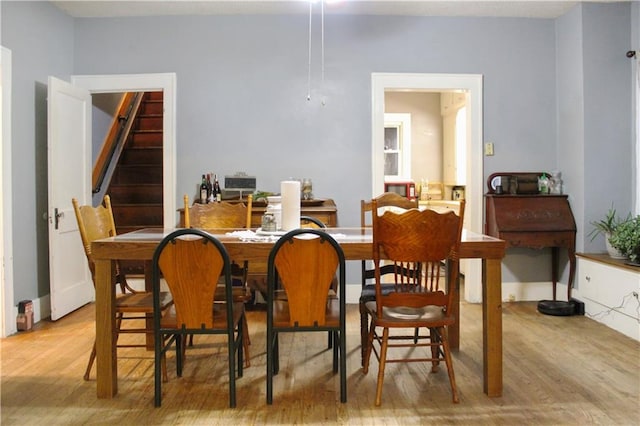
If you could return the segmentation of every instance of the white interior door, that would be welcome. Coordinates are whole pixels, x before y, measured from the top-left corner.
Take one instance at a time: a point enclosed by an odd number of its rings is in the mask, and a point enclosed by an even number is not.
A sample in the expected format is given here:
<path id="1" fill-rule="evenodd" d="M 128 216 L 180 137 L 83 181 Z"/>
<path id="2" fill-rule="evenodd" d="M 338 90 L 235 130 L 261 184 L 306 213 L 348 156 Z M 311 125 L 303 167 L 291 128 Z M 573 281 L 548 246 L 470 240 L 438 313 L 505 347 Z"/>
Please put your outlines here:
<path id="1" fill-rule="evenodd" d="M 94 299 L 94 290 L 71 202 L 72 198 L 77 198 L 81 205 L 91 204 L 91 97 L 90 92 L 53 77 L 48 78 L 48 190 L 50 285 L 51 319 L 56 320 Z"/>

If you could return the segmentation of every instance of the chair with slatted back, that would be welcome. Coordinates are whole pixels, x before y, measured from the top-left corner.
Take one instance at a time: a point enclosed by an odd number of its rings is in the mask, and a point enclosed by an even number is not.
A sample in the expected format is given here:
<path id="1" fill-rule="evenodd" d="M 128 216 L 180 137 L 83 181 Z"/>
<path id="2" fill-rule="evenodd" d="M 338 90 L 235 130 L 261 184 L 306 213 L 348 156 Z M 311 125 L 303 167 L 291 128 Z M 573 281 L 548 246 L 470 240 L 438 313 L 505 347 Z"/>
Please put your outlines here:
<path id="1" fill-rule="evenodd" d="M 453 211 L 441 214 L 431 210 L 422 211 L 414 209 L 401 213 L 388 212 L 373 216 L 373 256 L 375 272 L 375 300 L 366 303 L 365 308 L 372 319 L 368 335 L 363 371 L 367 374 L 372 351 L 379 360 L 375 405 L 380 406 L 386 364 L 392 362 L 432 362 L 432 372 L 437 372 L 440 361 L 444 360 L 446 364 L 454 403 L 459 402 L 448 338 L 448 327 L 455 323 L 455 308 L 453 304 L 456 299 L 460 242 L 463 225 L 464 205 L 463 199 L 457 216 Z M 416 264 L 423 264 L 423 279 L 413 278 L 403 279 L 394 285 L 394 289 L 386 294 L 382 294 L 380 263 L 384 258 L 414 268 Z M 420 335 L 416 342 L 415 333 L 407 334 L 403 329 L 427 329 L 428 335 Z M 430 347 L 430 356 L 425 356 L 417 349 Z M 446 278 L 439 272 L 443 263 L 447 264 Z M 394 351 L 394 359 L 388 356 L 388 350 Z M 377 210 L 377 202 L 373 199 L 372 208 Z M 397 354 L 401 348 L 403 354 Z"/>
<path id="2" fill-rule="evenodd" d="M 109 195 L 105 195 L 104 204 L 96 207 L 90 206 L 80 206 L 78 200 L 73 197 L 72 202 L 84 250 L 93 281 L 95 285 L 95 267 L 91 247 L 91 243 L 96 240 L 117 235 Z M 122 320 L 140 320 L 145 319 L 153 313 L 152 295 L 148 292 L 136 291 L 128 285 L 125 275 L 121 273 L 119 264 L 116 260 L 115 268 L 116 272 L 116 283 L 120 285 L 121 293 L 115 298 L 116 330 L 120 333 L 133 333 L 152 334 L 154 329 L 145 327 L 121 328 Z M 95 341 L 84 376 L 84 380 L 89 380 L 90 374 L 96 355 Z M 162 292 L 159 297 L 163 311 L 172 303 L 171 295 L 167 292 Z M 129 344 L 127 345 L 118 345 L 118 347 L 146 347 L 146 344 Z"/>
<path id="3" fill-rule="evenodd" d="M 175 343 L 177 375 L 182 377 L 183 365 L 182 347 L 186 335 L 199 334 L 211 334 L 227 336 L 229 395 L 229 407 L 236 407 L 236 369 L 238 377 L 243 376 L 243 319 L 245 315 L 244 303 L 235 299 L 232 294 L 231 263 L 225 248 L 216 238 L 202 230 L 194 229 L 179 229 L 166 236 L 157 247 L 152 260 L 154 296 L 159 292 L 161 275 L 175 299 L 173 306 L 165 316 L 161 314 L 159 298 L 154 297 L 155 363 L 155 406 L 160 407 L 162 397 L 161 370 L 166 353 Z M 219 291 L 219 280 L 223 276 L 223 291 Z"/>
<path id="4" fill-rule="evenodd" d="M 361 341 L 361 364 L 364 364 L 364 358 L 369 325 L 368 320 L 368 316 L 365 304 L 369 301 L 375 300 L 374 267 L 368 267 L 368 261 L 363 260 L 361 264 L 361 283 L 362 287 L 359 301 Z M 418 207 L 418 200 L 410 200 L 396 193 L 390 192 L 386 192 L 375 198 L 379 210 L 384 210 L 403 211 Z M 395 282 L 402 277 L 420 276 L 420 265 L 417 265 L 418 270 L 414 271 L 405 266 L 388 263 L 381 266 L 380 270 L 382 275 Z M 361 227 L 372 227 L 372 214 L 379 214 L 380 211 L 372 211 L 372 200 L 369 201 L 361 200 Z M 393 289 L 393 283 L 382 283 L 382 290 L 383 294 Z"/>
<path id="5" fill-rule="evenodd" d="M 327 233 L 319 229 L 303 228 L 290 231 L 279 239 L 270 252 L 268 263 L 267 322 L 267 403 L 272 405 L 273 395 L 273 377 L 279 373 L 279 334 L 286 332 L 331 332 L 333 337 L 333 373 L 340 373 L 340 400 L 344 403 L 347 398 L 346 380 L 345 283 L 345 261 L 341 246 Z M 330 297 L 329 290 L 336 273 L 338 277 L 338 297 Z M 280 283 L 287 295 L 284 299 L 276 297 L 276 289 Z"/>
<path id="6" fill-rule="evenodd" d="M 206 204 L 196 204 L 189 206 L 189 196 L 184 194 L 184 208 L 185 228 L 208 229 L 224 229 L 251 228 L 251 219 L 253 195 L 249 193 L 246 203 L 214 202 Z M 241 267 L 232 259 L 232 280 L 234 284 L 233 293 L 235 299 L 246 303 L 252 301 L 252 295 L 248 285 L 248 261 L 243 261 Z M 250 355 L 249 351 L 250 339 L 246 317 L 243 324 L 244 330 L 244 340 L 245 366 L 250 367 Z M 190 346 L 192 343 L 192 336 L 190 336 Z"/>

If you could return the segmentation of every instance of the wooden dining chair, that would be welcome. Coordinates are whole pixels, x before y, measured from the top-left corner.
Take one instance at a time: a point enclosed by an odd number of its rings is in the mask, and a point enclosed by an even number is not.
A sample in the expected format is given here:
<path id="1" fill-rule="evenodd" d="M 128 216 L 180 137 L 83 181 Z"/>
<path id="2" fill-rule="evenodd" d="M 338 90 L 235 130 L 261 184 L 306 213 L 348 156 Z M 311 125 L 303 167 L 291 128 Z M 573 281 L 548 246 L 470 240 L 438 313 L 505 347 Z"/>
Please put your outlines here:
<path id="1" fill-rule="evenodd" d="M 290 231 L 279 239 L 271 250 L 268 261 L 267 308 L 267 404 L 273 404 L 273 377 L 279 373 L 279 334 L 286 332 L 331 332 L 333 336 L 333 373 L 340 373 L 340 400 L 344 403 L 347 399 L 346 379 L 345 282 L 345 261 L 343 251 L 333 237 L 320 229 L 303 228 Z M 329 290 L 336 273 L 338 277 L 338 297 L 330 297 Z M 280 282 L 287 296 L 283 299 L 276 297 L 276 289 Z"/>
<path id="2" fill-rule="evenodd" d="M 386 192 L 375 198 L 379 211 L 374 211 L 372 207 L 373 200 L 361 200 L 361 228 L 372 227 L 372 218 L 374 214 L 380 214 L 383 210 L 404 211 L 419 207 L 418 200 L 411 200 L 396 193 L 390 192 Z M 364 260 L 361 263 L 361 294 L 359 300 L 361 348 L 361 365 L 364 365 L 364 360 L 369 326 L 368 315 L 365 306 L 367 302 L 375 300 L 374 268 L 369 266 L 370 261 Z M 382 293 L 385 294 L 394 289 L 394 282 L 401 278 L 421 277 L 421 264 L 416 265 L 416 271 L 404 265 L 393 263 L 386 263 L 380 267 L 381 276 L 387 277 L 386 281 L 392 280 L 392 283 L 382 283 Z"/>
<path id="3" fill-rule="evenodd" d="M 182 346 L 187 335 L 200 334 L 227 335 L 229 395 L 229 407 L 236 407 L 236 368 L 238 377 L 243 376 L 243 319 L 245 315 L 244 303 L 234 298 L 232 289 L 231 272 L 231 263 L 225 248 L 216 238 L 202 230 L 194 229 L 179 229 L 166 236 L 160 243 L 154 253 L 152 262 L 153 270 L 155 347 L 155 393 L 154 402 L 156 407 L 161 406 L 162 393 L 161 367 L 164 363 L 166 353 L 175 343 L 177 376 L 182 376 L 183 365 Z M 173 306 L 166 315 L 162 315 L 160 299 L 156 296 L 160 287 L 160 276 L 164 278 L 174 298 Z M 219 291 L 219 282 L 222 275 L 224 291 Z"/>
<path id="4" fill-rule="evenodd" d="M 72 202 L 84 250 L 95 288 L 95 266 L 91 247 L 91 243 L 96 240 L 116 236 L 116 230 L 109 195 L 104 196 L 104 204 L 96 207 L 86 205 L 80 206 L 77 199 L 73 197 Z M 146 320 L 153 312 L 152 293 L 135 290 L 128 285 L 125 275 L 120 270 L 119 262 L 115 261 L 116 282 L 120 287 L 121 293 L 115 298 L 116 327 L 117 333 L 139 333 L 151 335 L 154 330 L 149 327 L 120 328 L 123 320 Z M 171 294 L 163 290 L 160 294 L 160 305 L 163 312 L 172 304 Z M 90 374 L 96 355 L 95 340 L 84 375 L 84 380 L 89 380 Z M 146 344 L 125 344 L 117 347 L 146 347 Z"/>
<path id="5" fill-rule="evenodd" d="M 184 202 L 184 216 L 185 228 L 208 229 L 224 229 L 251 228 L 251 219 L 253 194 L 249 194 L 246 203 L 214 202 L 206 204 L 197 204 L 189 205 L 189 197 L 185 194 L 183 198 Z M 248 273 L 249 265 L 246 260 L 242 261 L 242 267 L 232 259 L 232 280 L 234 284 L 233 289 L 234 298 L 245 303 L 249 303 L 254 299 L 248 284 Z M 250 367 L 250 356 L 249 347 L 251 343 L 246 317 L 243 316 L 245 367 Z M 193 336 L 189 336 L 189 345 L 193 345 Z M 222 292 L 222 287 L 218 290 Z"/>
<path id="6" fill-rule="evenodd" d="M 440 214 L 432 210 L 410 210 L 404 213 L 387 212 L 373 216 L 373 254 L 375 273 L 375 300 L 366 303 L 365 308 L 372 319 L 368 335 L 363 371 L 367 374 L 372 351 L 379 361 L 375 406 L 380 406 L 386 364 L 393 362 L 432 362 L 432 372 L 436 372 L 440 361 L 444 360 L 446 364 L 454 403 L 459 402 L 448 338 L 448 327 L 456 322 L 453 303 L 456 299 L 459 253 L 465 204 L 463 199 L 457 216 L 453 211 Z M 386 294 L 382 294 L 380 261 L 384 259 L 408 265 L 414 269 L 416 264 L 422 264 L 425 277 L 421 280 L 414 278 L 404 279 L 394 285 L 394 289 Z M 416 338 L 415 333 L 403 334 L 401 329 L 413 329 L 426 329 L 429 334 Z M 400 348 L 404 350 L 403 356 L 389 359 L 388 352 L 390 348 L 396 351 Z M 430 357 L 419 356 L 415 348 L 428 347 L 431 351 Z M 447 273 L 445 278 L 440 272 L 442 263 L 447 261 Z M 372 201 L 373 211 L 377 210 L 377 200 Z M 400 332 L 390 333 L 392 329 Z"/>

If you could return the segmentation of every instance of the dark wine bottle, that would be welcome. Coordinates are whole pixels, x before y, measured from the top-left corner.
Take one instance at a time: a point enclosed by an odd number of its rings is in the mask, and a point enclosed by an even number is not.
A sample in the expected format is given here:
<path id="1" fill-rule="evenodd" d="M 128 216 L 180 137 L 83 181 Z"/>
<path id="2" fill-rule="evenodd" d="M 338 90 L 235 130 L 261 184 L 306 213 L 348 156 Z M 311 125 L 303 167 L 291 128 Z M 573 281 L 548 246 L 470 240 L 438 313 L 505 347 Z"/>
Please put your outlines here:
<path id="1" fill-rule="evenodd" d="M 215 200 L 212 200 L 212 187 L 211 174 L 207 174 L 206 176 L 207 194 L 207 202 L 211 202 Z"/>
<path id="2" fill-rule="evenodd" d="M 221 195 L 221 190 L 217 176 L 218 175 L 214 175 L 214 179 L 213 190 L 215 196 L 215 200 L 220 203 L 222 194 Z"/>
<path id="3" fill-rule="evenodd" d="M 206 178 L 204 174 L 202 176 L 202 181 L 200 187 L 200 203 L 205 204 L 207 203 L 207 187 Z"/>

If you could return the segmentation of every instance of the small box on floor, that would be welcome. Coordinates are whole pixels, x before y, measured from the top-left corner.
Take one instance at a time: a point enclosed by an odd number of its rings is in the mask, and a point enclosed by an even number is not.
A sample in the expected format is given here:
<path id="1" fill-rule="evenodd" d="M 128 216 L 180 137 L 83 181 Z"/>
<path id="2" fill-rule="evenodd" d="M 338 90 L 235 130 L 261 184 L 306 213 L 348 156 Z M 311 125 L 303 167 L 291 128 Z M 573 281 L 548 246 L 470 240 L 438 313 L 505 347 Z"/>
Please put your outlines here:
<path id="1" fill-rule="evenodd" d="M 32 329 L 33 323 L 33 304 L 31 300 L 24 300 L 19 302 L 18 306 L 17 327 L 17 331 L 27 331 Z"/>

